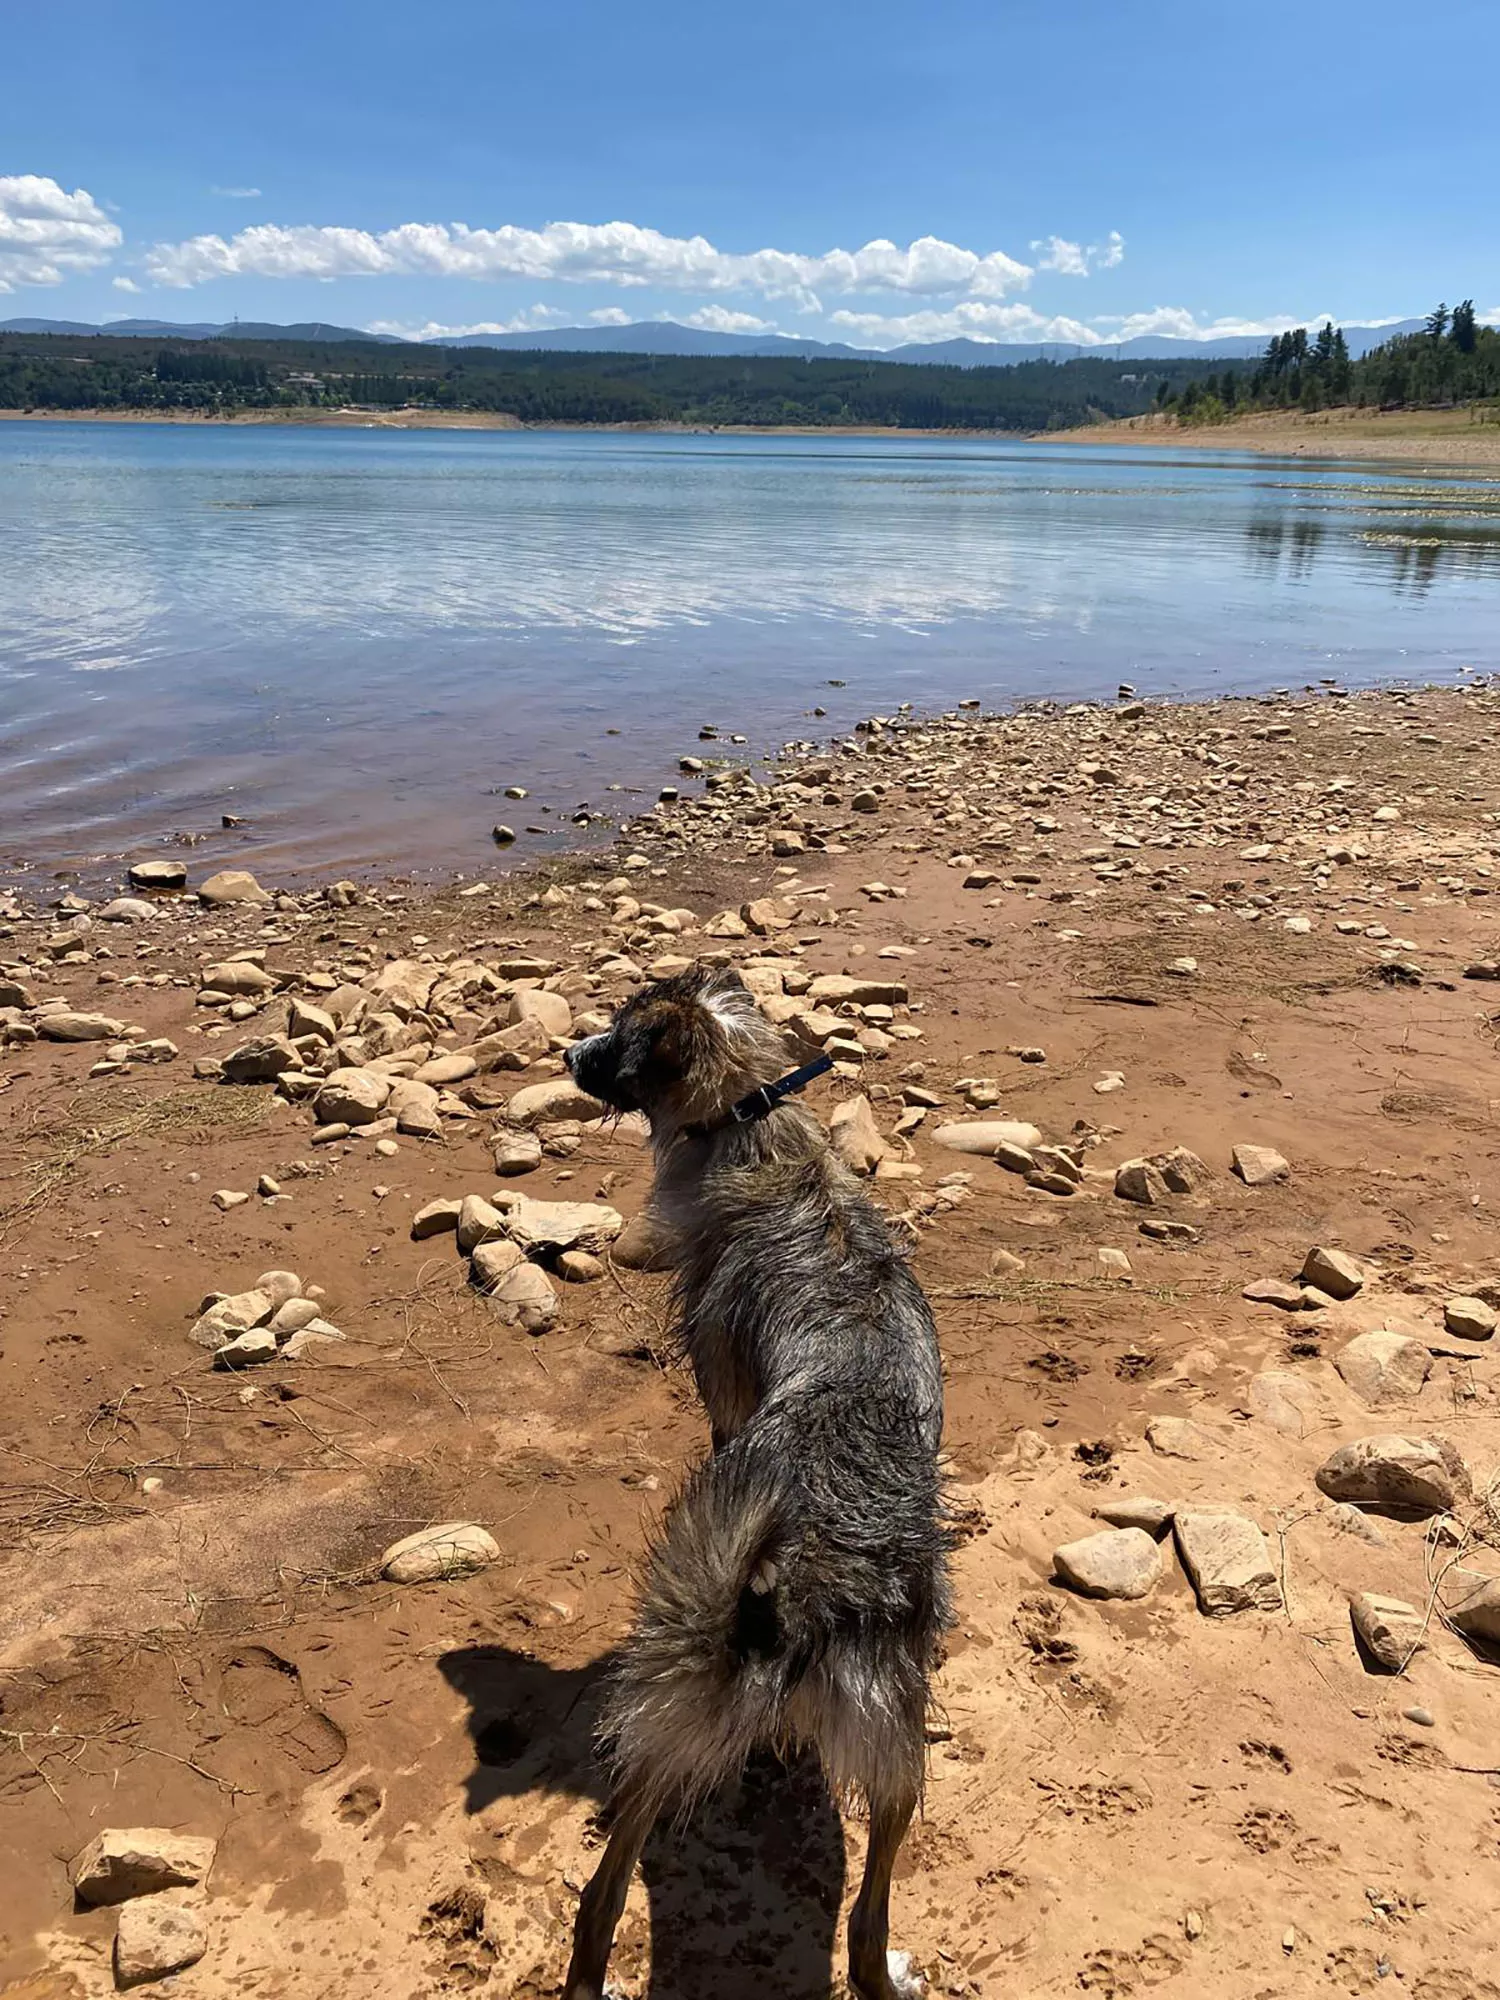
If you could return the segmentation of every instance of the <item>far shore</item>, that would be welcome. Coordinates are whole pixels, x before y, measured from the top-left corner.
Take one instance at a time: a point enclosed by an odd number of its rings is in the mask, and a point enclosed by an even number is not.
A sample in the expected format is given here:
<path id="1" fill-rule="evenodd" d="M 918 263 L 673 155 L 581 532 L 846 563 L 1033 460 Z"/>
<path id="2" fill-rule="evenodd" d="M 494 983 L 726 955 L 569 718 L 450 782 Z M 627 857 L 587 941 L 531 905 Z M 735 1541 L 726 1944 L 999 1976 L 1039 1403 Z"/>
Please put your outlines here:
<path id="1" fill-rule="evenodd" d="M 468 431 L 557 432 L 694 436 L 907 438 L 1249 452 L 1266 455 L 1362 461 L 1384 460 L 1455 466 L 1500 467 L 1500 422 L 1479 420 L 1467 410 L 1385 412 L 1350 408 L 1310 414 L 1289 411 L 1251 415 L 1219 426 L 1183 426 L 1170 417 L 1151 415 L 1050 432 L 859 425 L 713 425 L 664 422 L 605 424 L 531 423 L 504 412 L 412 410 L 382 411 L 303 407 L 272 410 L 251 409 L 211 415 L 188 410 L 0 410 L 0 421 L 31 422 L 51 421 L 190 426 L 292 426 L 313 428 Z"/>
<path id="2" fill-rule="evenodd" d="M 1500 467 L 1500 422 L 1479 420 L 1469 410 L 1381 411 L 1375 409 L 1343 408 L 1314 414 L 1290 411 L 1248 415 L 1228 423 L 1209 426 L 1180 425 L 1173 418 L 1155 415 L 1098 424 L 1049 434 L 1048 441 L 1082 444 L 1249 451 L 1268 455 L 1369 460 L 1382 459 Z"/>

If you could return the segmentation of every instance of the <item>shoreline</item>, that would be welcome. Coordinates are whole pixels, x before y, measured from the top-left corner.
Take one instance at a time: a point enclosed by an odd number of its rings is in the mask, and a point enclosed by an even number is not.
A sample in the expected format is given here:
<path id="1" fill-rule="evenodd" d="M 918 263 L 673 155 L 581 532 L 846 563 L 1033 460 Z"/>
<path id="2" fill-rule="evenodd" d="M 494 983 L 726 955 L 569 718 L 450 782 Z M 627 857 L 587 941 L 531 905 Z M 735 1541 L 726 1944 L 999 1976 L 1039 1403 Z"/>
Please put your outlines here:
<path id="1" fill-rule="evenodd" d="M 1240 451 L 1266 455 L 1360 461 L 1420 462 L 1500 470 L 1500 423 L 1476 421 L 1467 411 L 1380 411 L 1351 409 L 1306 414 L 1295 412 L 1256 413 L 1219 426 L 1192 426 L 1154 415 L 1086 426 L 1050 434 L 1054 441 L 1072 444 L 1157 449 Z"/>
<path id="2" fill-rule="evenodd" d="M 1366 410 L 1262 413 L 1219 426 L 1183 426 L 1154 415 L 1046 432 L 864 425 L 696 425 L 665 422 L 609 424 L 531 423 L 503 412 L 384 412 L 307 408 L 275 411 L 246 410 L 214 415 L 188 411 L 111 410 L 63 411 L 0 409 L 0 422 L 83 422 L 210 427 L 273 427 L 382 430 L 481 431 L 551 434 L 917 439 L 1167 450 L 1211 450 L 1353 462 L 1378 460 L 1500 470 L 1500 423 L 1476 422 L 1466 411 L 1384 412 Z"/>
<path id="3" fill-rule="evenodd" d="M 465 1965 L 498 1991 L 557 1988 L 574 1882 L 589 1872 L 598 1784 L 580 1703 L 630 1620 L 630 1581 L 655 1515 L 709 1448 L 705 1422 L 669 1345 L 670 1283 L 628 1247 L 651 1177 L 640 1133 L 578 1101 L 560 1057 L 646 979 L 700 955 L 735 962 L 798 1064 L 828 1043 L 836 1065 L 805 1097 L 897 1235 L 932 1303 L 942 1346 L 958 1621 L 940 1671 L 923 1822 L 895 1891 L 900 1940 L 936 1990 L 1001 1993 L 1076 1991 L 1080 1966 L 1172 1965 L 1211 2000 L 1371 1957 L 1369 1883 L 1410 1880 L 1411 1824 L 1426 1828 L 1422 1893 L 1399 1934 L 1400 1974 L 1413 1989 L 1460 1993 L 1500 1948 L 1486 1842 L 1496 1673 L 1433 1606 L 1432 1524 L 1349 1507 L 1317 1483 L 1333 1454 L 1363 1438 L 1441 1436 L 1464 1470 L 1443 1530 L 1485 1571 L 1485 1493 L 1500 1452 L 1497 1055 L 1500 684 L 1143 702 L 904 717 L 638 814 L 605 851 L 442 891 L 324 886 L 205 907 L 195 891 L 221 860 L 186 854 L 191 893 L 59 904 L 50 882 L 0 902 L 0 1238 L 11 1275 L 0 1355 L 0 1440 L 10 1471 L 0 1573 L 7 1907 L 0 1985 L 105 1999 L 116 1911 L 83 1906 L 60 1863 L 104 1827 L 165 1828 L 218 1843 L 195 1993 L 232 2000 L 247 1967 L 283 2000 L 365 1990 L 416 2000 Z M 628 1933 L 630 1984 L 784 1988 L 781 1919 L 797 1967 L 851 1889 L 833 1821 L 787 1877 L 782 1792 L 758 1776 L 678 1858 L 704 1920 Z M 470 1283 L 453 1229 L 466 1197 L 495 1244 L 520 1199 L 598 1244 L 566 1266 L 528 1236 L 515 1297 Z M 204 1299 L 243 1300 L 274 1269 L 280 1298 L 318 1288 L 313 1329 L 215 1356 Z M 466 1521 L 494 1538 L 488 1566 L 401 1585 L 382 1574 L 387 1549 L 433 1523 Z M 1058 1559 L 1123 1515 L 1141 1587 L 1087 1596 Z M 1361 1592 L 1423 1640 L 1398 1673 L 1374 1673 L 1350 1623 Z M 1196 1958 L 1183 1910 L 1207 1912 L 1209 1953 Z M 975 1136 L 997 1118 L 1035 1129 L 1026 1141 Z M 701 1857 L 735 1843 L 730 1887 Z M 287 1902 L 286 1855 L 316 1858 Z M 231 1051 L 263 1082 L 223 1081 Z"/>

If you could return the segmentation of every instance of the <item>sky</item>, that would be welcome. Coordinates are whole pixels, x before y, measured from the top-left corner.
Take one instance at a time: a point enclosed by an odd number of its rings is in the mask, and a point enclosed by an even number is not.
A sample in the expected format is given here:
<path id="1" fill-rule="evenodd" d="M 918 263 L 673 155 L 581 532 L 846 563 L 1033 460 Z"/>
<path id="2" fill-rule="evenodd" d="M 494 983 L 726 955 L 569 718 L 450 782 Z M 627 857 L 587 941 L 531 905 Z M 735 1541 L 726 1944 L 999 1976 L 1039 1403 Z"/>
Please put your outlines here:
<path id="1" fill-rule="evenodd" d="M 262 0 L 253 8 L 205 8 L 199 0 L 75 0 L 7 10 L 0 87 L 0 318 L 321 321 L 409 335 L 651 320 L 885 347 L 952 336 L 1097 345 L 1138 334 L 1260 333 L 1324 318 L 1372 325 L 1472 295 L 1484 316 L 1500 318 L 1499 10 L 1492 0 L 1447 0 L 1426 33 L 1407 0 L 1339 0 L 1272 15 L 1214 0 L 922 0 L 759 1 L 755 7 L 616 0 L 451 0 L 426 9 L 384 0 Z"/>

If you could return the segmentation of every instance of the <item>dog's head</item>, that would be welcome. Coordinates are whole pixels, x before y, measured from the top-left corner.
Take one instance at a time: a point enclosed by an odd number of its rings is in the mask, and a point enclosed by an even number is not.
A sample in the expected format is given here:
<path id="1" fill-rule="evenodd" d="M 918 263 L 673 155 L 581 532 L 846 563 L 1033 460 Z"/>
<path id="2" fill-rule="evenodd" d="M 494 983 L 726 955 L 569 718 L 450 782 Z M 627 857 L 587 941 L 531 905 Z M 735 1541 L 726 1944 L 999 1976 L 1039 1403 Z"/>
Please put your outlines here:
<path id="1" fill-rule="evenodd" d="M 657 1135 L 690 1126 L 714 1126 L 725 1120 L 740 1096 L 780 1075 L 786 1061 L 779 1035 L 759 1012 L 749 991 L 734 969 L 698 963 L 685 972 L 646 987 L 621 1007 L 609 1029 L 573 1046 L 565 1060 L 578 1087 L 615 1110 L 644 1112 Z"/>

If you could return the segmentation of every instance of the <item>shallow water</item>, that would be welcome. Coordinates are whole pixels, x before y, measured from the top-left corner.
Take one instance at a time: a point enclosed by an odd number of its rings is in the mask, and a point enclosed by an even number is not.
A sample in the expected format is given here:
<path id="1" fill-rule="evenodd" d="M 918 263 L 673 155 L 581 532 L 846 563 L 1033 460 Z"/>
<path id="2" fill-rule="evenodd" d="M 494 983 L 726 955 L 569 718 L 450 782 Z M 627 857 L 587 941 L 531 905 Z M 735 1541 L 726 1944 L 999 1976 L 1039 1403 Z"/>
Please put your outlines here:
<path id="1" fill-rule="evenodd" d="M 192 831 L 274 873 L 363 866 L 448 871 L 494 866 L 493 820 L 566 828 L 580 805 L 617 813 L 640 808 L 708 722 L 769 748 L 789 736 L 824 736 L 895 704 L 1111 695 L 1122 678 L 1149 694 L 1210 695 L 1318 682 L 1427 681 L 1500 668 L 1500 484 L 1468 475 L 1251 456 L 954 440 L 412 431 L 0 422 L 0 860 L 87 866 Z M 231 837 L 216 833 L 224 811 L 250 822 Z M 517 782 L 531 793 L 523 806 L 493 796 Z"/>

